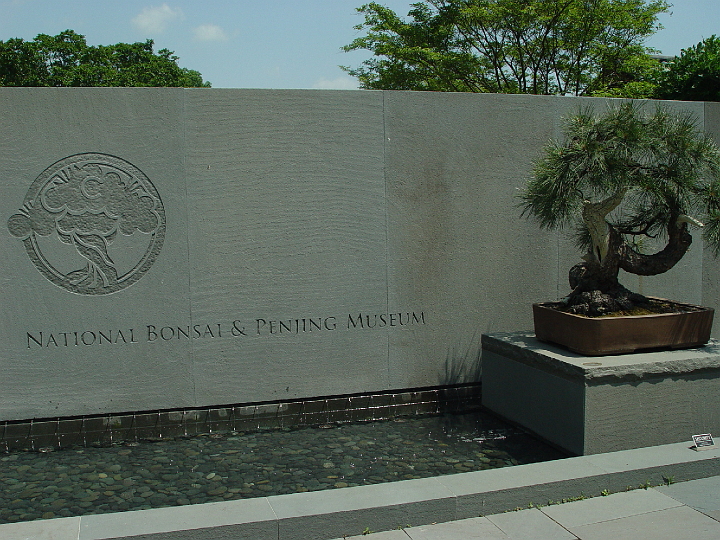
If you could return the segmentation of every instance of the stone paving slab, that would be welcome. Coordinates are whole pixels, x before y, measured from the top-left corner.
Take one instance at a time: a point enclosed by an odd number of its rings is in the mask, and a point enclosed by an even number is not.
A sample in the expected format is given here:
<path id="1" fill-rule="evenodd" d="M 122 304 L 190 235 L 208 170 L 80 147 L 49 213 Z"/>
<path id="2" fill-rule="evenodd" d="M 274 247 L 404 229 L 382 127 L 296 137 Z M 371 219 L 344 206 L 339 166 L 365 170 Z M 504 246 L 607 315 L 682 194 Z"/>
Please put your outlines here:
<path id="1" fill-rule="evenodd" d="M 543 513 L 565 527 L 570 528 L 637 515 L 660 511 L 679 506 L 683 504 L 652 489 L 644 490 L 640 489 L 634 491 L 613 494 L 606 497 L 598 497 L 557 505 L 540 508 Z"/>
<path id="2" fill-rule="evenodd" d="M 537 508 L 499 514 L 489 516 L 486 518 L 494 524 L 512 540 L 575 540 L 576 537 L 545 514 Z"/>
<path id="3" fill-rule="evenodd" d="M 720 523 L 697 511 L 687 506 L 680 506 L 660 511 L 645 513 L 608 521 L 602 521 L 577 527 L 571 527 L 570 531 L 576 535 L 581 540 L 604 540 L 613 539 L 656 540 L 697 540 L 703 538 L 720 538 Z"/>
<path id="4" fill-rule="evenodd" d="M 345 538 L 339 540 L 409 540 L 409 537 L 405 530 L 393 530 L 391 531 L 387 531 L 375 533 L 374 532 L 369 535 L 359 535 Z"/>
<path id="5" fill-rule="evenodd" d="M 648 489 L 640 489 L 556 505 L 491 515 L 484 518 L 475 518 L 373 534 L 349 537 L 348 540 L 457 540 L 480 538 L 494 540 L 605 540 L 615 538 L 639 540 L 696 540 L 700 538 L 720 538 L 720 507 L 720 479 L 720 475 Z"/>
<path id="6" fill-rule="evenodd" d="M 457 521 L 409 528 L 404 531 L 411 540 L 512 540 L 487 518 L 471 518 Z"/>
<path id="7" fill-rule="evenodd" d="M 655 488 L 657 491 L 706 514 L 716 518 L 720 517 L 720 476 L 700 479 L 687 482 L 676 483 L 666 486 Z"/>

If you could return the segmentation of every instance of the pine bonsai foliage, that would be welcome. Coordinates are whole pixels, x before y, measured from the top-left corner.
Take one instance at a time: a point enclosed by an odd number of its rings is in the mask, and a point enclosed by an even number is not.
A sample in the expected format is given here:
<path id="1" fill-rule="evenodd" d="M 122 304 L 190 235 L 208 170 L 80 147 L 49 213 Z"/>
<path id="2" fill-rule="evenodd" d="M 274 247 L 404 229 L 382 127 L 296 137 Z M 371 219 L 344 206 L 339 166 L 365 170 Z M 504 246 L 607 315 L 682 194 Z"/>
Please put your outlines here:
<path id="1" fill-rule="evenodd" d="M 575 227 L 578 246 L 586 252 L 583 261 L 570 270 L 571 293 L 562 301 L 570 312 L 593 316 L 647 306 L 648 299 L 627 289 L 618 282 L 619 269 L 643 276 L 656 275 L 668 271 L 685 255 L 692 241 L 691 228 L 701 228 L 706 242 L 718 253 L 720 249 L 720 151 L 710 136 L 699 131 L 695 119 L 688 113 L 674 113 L 661 106 L 649 112 L 633 102 L 625 102 L 598 116 L 589 108 L 567 119 L 564 143 L 550 142 L 535 165 L 534 174 L 520 195 L 523 214 L 535 217 L 543 228 L 555 229 Z M 661 239 L 665 246 L 655 253 L 644 253 L 640 246 L 655 238 Z"/>

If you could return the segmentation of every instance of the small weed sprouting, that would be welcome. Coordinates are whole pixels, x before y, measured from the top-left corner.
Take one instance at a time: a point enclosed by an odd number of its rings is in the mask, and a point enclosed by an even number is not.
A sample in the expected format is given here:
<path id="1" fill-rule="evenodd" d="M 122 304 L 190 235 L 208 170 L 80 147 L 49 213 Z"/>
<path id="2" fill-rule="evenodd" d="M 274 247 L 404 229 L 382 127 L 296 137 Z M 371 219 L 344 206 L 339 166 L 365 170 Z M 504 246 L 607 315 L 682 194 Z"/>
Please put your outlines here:
<path id="1" fill-rule="evenodd" d="M 574 502 L 584 500 L 588 498 L 584 493 L 581 493 L 580 495 L 572 497 L 562 499 L 557 501 L 549 500 L 548 501 L 547 505 L 549 506 L 567 503 L 570 502 Z"/>

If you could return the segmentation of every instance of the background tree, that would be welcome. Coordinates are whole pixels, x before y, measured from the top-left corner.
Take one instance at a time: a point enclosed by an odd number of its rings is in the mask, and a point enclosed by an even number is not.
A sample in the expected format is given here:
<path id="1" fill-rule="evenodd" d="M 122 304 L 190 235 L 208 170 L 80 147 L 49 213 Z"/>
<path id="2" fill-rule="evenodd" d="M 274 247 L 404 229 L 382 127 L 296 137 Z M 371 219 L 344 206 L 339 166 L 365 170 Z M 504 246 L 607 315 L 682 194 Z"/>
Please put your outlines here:
<path id="1" fill-rule="evenodd" d="M 97 86 L 127 87 L 132 86 L 171 87 L 210 87 L 210 82 L 203 82 L 200 72 L 179 67 L 177 63 L 178 57 L 165 48 L 154 54 L 152 40 L 130 44 L 122 43 L 106 46 L 88 46 L 84 36 L 67 29 L 56 36 L 41 34 L 31 41 L 15 38 L 0 42 L 0 86 L 75 86 L 80 87 Z"/>
<path id="2" fill-rule="evenodd" d="M 692 242 L 689 225 L 704 226 L 704 237 L 718 254 L 720 250 L 720 151 L 710 136 L 698 131 L 694 118 L 686 114 L 673 114 L 660 107 L 652 114 L 646 114 L 633 102 L 625 102 L 603 115 L 595 115 L 590 111 L 582 112 L 567 120 L 564 143 L 553 142 L 547 146 L 521 196 L 523 212 L 536 217 L 545 228 L 577 227 L 579 245 L 586 253 L 583 261 L 570 271 L 571 294 L 564 300 L 570 312 L 592 315 L 628 309 L 648 303 L 646 299 L 625 289 L 618 281 L 619 270 L 646 276 L 660 274 L 672 268 L 684 255 Z M 656 253 L 646 254 L 640 247 L 647 241 L 660 238 L 666 245 Z"/>
<path id="3" fill-rule="evenodd" d="M 663 0 L 460 0 L 423 0 L 413 4 L 407 20 L 402 19 L 390 9 L 374 2 L 362 6 L 357 10 L 365 16 L 365 21 L 354 28 L 368 33 L 342 48 L 346 51 L 367 49 L 375 55 L 357 68 L 343 67 L 347 72 L 358 78 L 362 88 L 580 95 L 588 95 L 622 85 L 626 73 L 632 72 L 638 61 L 647 59 L 647 50 L 641 43 L 658 29 L 657 16 L 670 6 Z"/>
<path id="4" fill-rule="evenodd" d="M 660 57 L 648 54 L 642 54 L 630 59 L 617 68 L 612 74 L 611 80 L 606 80 L 605 85 L 600 85 L 592 91 L 591 95 L 595 97 L 605 97 L 639 99 L 651 99 L 655 97 L 658 79 L 664 68 Z"/>
<path id="5" fill-rule="evenodd" d="M 695 101 L 720 101 L 720 38 L 714 35 L 692 47 L 682 50 L 680 56 L 671 61 L 666 69 L 660 74 L 655 96 L 660 99 L 673 99 Z"/>

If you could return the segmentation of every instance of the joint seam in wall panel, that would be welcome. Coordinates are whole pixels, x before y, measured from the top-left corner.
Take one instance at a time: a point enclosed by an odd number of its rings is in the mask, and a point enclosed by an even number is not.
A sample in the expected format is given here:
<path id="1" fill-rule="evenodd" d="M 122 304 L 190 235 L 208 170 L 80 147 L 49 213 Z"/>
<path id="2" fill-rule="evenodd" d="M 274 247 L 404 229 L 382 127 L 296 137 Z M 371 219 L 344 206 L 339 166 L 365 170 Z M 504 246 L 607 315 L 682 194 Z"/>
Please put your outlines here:
<path id="1" fill-rule="evenodd" d="M 190 90 L 184 89 L 182 93 L 181 107 L 182 135 L 182 142 L 183 146 L 181 167 L 184 174 L 184 187 L 185 211 L 187 217 L 189 213 L 188 170 L 188 151 L 189 147 L 188 140 L 188 97 Z M 191 250 L 190 245 L 189 222 L 186 226 L 185 236 L 186 242 L 186 256 L 188 264 L 187 280 L 188 294 L 188 311 L 191 324 L 194 322 L 193 311 L 193 304 L 191 290 L 192 289 L 190 268 L 192 268 L 190 257 Z M 189 353 L 192 377 L 192 401 L 194 406 L 198 405 L 196 385 L 197 387 L 195 352 L 195 348 L 192 340 L 189 345 Z"/>
<path id="2" fill-rule="evenodd" d="M 383 158 L 382 169 L 384 188 L 385 235 L 385 308 L 389 313 L 390 307 L 389 274 L 389 217 L 388 206 L 389 202 L 388 193 L 387 160 L 387 149 L 388 145 L 387 128 L 386 91 L 383 91 L 381 104 L 382 108 L 383 135 Z M 386 333 L 386 387 L 388 390 L 391 386 L 391 370 L 390 347 L 390 335 Z"/>

